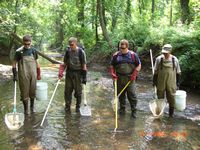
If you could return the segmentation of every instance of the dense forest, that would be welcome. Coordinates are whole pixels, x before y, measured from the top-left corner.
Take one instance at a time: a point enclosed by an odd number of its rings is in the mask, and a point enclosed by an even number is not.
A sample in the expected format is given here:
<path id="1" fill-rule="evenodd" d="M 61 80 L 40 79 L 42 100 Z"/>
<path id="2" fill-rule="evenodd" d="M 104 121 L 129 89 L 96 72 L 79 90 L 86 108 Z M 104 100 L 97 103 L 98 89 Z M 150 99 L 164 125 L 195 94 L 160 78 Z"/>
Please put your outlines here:
<path id="1" fill-rule="evenodd" d="M 33 44 L 41 51 L 45 53 L 51 50 L 63 52 L 67 45 L 67 41 L 69 37 L 76 36 L 85 47 L 85 50 L 88 56 L 108 57 L 111 53 L 117 49 L 118 41 L 125 38 L 131 42 L 131 49 L 137 49 L 137 51 L 141 57 L 149 57 L 148 53 L 149 49 L 152 49 L 155 57 L 158 55 L 163 44 L 170 43 L 173 47 L 173 54 L 177 56 L 180 61 L 182 72 L 182 84 L 198 88 L 200 87 L 200 43 L 200 4 L 199 0 L 73 0 L 1 0 L 0 7 L 0 55 L 9 55 L 10 51 L 14 50 L 20 45 L 19 38 L 26 34 L 30 34 L 33 38 Z"/>

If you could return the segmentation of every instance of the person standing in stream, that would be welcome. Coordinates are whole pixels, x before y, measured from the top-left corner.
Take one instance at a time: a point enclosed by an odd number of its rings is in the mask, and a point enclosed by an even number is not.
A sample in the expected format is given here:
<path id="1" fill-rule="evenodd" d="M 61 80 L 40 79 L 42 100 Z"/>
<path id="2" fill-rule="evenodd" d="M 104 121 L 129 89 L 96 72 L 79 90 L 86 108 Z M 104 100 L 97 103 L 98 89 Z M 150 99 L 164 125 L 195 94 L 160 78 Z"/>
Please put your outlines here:
<path id="1" fill-rule="evenodd" d="M 36 81 L 41 79 L 41 72 L 39 63 L 37 61 L 38 57 L 37 52 L 35 48 L 31 46 L 32 39 L 31 36 L 27 35 L 26 34 L 23 38 L 23 46 L 17 49 L 14 55 L 14 59 L 12 64 L 13 80 L 14 81 L 18 81 L 19 79 L 19 84 L 21 100 L 23 103 L 24 109 L 24 113 L 25 115 L 29 114 L 28 109 L 28 103 L 30 99 L 30 109 L 31 113 L 34 113 L 35 112 L 34 107 L 34 103 L 36 95 Z"/>
<path id="2" fill-rule="evenodd" d="M 117 93 L 118 95 L 121 91 L 129 81 L 131 81 L 127 88 L 125 90 L 120 96 L 119 98 L 120 106 L 119 112 L 121 115 L 125 114 L 126 98 L 126 94 L 129 101 L 131 108 L 131 116 L 132 118 L 136 118 L 136 108 L 137 102 L 136 89 L 136 85 L 135 83 L 138 73 L 141 69 L 141 62 L 138 56 L 135 52 L 129 50 L 129 43 L 128 41 L 124 39 L 125 40 L 121 40 L 119 46 L 120 48 L 112 57 L 110 70 L 113 80 L 117 80 Z"/>
<path id="3" fill-rule="evenodd" d="M 65 110 L 66 112 L 70 112 L 71 111 L 71 107 L 72 95 L 73 90 L 75 91 L 74 95 L 76 99 L 76 112 L 79 113 L 80 111 L 80 107 L 82 96 L 82 84 L 86 84 L 87 79 L 86 78 L 87 73 L 86 60 L 86 55 L 82 48 L 77 46 L 77 38 L 73 37 L 70 37 L 68 41 L 70 46 L 66 51 L 64 58 L 64 63 L 60 65 L 58 77 L 60 80 L 63 76 L 63 73 L 66 68 L 65 85 L 64 97 L 65 99 Z"/>
<path id="4" fill-rule="evenodd" d="M 180 81 L 181 71 L 178 59 L 173 55 L 171 54 L 172 48 L 171 44 L 165 44 L 163 47 L 161 52 L 162 54 L 156 58 L 155 64 L 154 71 L 155 72 L 153 78 L 153 85 L 157 87 L 157 95 L 158 99 L 164 99 L 166 93 L 166 97 L 169 104 L 169 117 L 173 117 L 174 113 L 175 101 L 175 97 L 176 89 L 178 89 L 180 85 Z"/>

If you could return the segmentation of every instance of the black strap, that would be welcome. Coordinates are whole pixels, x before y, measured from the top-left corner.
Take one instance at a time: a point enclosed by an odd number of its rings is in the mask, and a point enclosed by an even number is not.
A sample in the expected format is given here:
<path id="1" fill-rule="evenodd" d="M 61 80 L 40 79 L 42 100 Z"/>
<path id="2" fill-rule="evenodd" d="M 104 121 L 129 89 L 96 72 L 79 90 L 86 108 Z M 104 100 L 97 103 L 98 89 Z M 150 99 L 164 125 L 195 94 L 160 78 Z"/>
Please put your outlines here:
<path id="1" fill-rule="evenodd" d="M 176 58 L 172 57 L 173 69 L 174 71 L 175 67 L 175 59 Z M 161 58 L 161 71 L 163 68 L 163 58 Z"/>
<path id="2" fill-rule="evenodd" d="M 176 58 L 172 57 L 173 69 L 174 71 L 175 67 L 175 59 Z"/>
<path id="3" fill-rule="evenodd" d="M 161 58 L 161 71 L 163 68 L 163 58 Z"/>

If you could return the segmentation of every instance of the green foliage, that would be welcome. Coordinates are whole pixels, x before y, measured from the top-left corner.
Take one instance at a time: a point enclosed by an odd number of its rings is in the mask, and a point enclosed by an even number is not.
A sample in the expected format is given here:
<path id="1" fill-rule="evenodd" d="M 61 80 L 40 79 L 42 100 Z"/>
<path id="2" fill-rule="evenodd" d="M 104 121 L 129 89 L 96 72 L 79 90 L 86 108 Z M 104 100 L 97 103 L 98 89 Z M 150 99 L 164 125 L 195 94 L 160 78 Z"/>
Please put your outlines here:
<path id="1" fill-rule="evenodd" d="M 99 56 L 109 56 L 112 52 L 117 50 L 118 42 L 124 38 L 134 42 L 135 46 L 140 46 L 139 51 L 152 49 L 160 51 L 163 44 L 170 43 L 173 47 L 173 54 L 180 58 L 181 66 L 183 74 L 183 80 L 186 81 L 191 71 L 195 73 L 191 77 L 191 82 L 199 82 L 199 65 L 198 61 L 200 46 L 200 21 L 199 0 L 190 0 L 190 16 L 186 16 L 191 20 L 190 24 L 183 25 L 181 22 L 181 9 L 179 1 L 173 1 L 172 6 L 172 19 L 170 16 L 170 11 L 171 5 L 170 1 L 155 1 L 154 12 L 152 14 L 152 1 L 132 1 L 129 5 L 127 0 L 116 0 L 104 1 L 106 26 L 109 37 L 114 47 L 110 48 L 102 33 L 99 21 L 99 17 L 96 13 L 97 1 L 91 0 L 82 1 L 60 0 L 39 0 L 35 1 L 21 0 L 17 0 L 10 1 L 2 0 L 0 4 L 0 30 L 1 34 L 0 39 L 0 45 L 3 47 L 12 47 L 13 43 L 15 48 L 16 45 L 9 36 L 10 32 L 14 32 L 21 37 L 26 34 L 30 34 L 33 38 L 33 42 L 35 46 L 42 47 L 41 45 L 46 45 L 46 49 L 53 48 L 62 47 L 62 51 L 67 46 L 69 37 L 74 36 L 78 37 L 80 41 L 85 47 L 88 57 L 93 54 L 98 52 Z M 80 6 L 84 6 L 84 17 L 79 20 Z M 95 24 L 97 24 L 97 26 L 99 41 L 96 41 Z M 172 25 L 169 27 L 170 19 L 172 20 Z"/>
<path id="2" fill-rule="evenodd" d="M 184 84 L 194 87 L 199 87 L 200 85 L 200 65 L 199 61 L 200 55 L 200 49 L 196 49 L 194 48 L 189 51 L 188 51 L 184 54 L 179 57 L 181 58 L 179 58 L 182 71 L 182 79 L 184 83 Z"/>

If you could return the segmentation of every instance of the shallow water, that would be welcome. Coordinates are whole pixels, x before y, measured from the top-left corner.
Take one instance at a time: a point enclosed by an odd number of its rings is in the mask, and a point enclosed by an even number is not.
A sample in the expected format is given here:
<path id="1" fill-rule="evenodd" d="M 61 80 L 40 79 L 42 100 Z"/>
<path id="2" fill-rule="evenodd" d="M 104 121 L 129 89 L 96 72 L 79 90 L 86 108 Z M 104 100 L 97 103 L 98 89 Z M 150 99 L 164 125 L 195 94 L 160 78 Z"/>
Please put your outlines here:
<path id="1" fill-rule="evenodd" d="M 92 109 L 92 117 L 85 117 L 81 116 L 75 112 L 75 99 L 73 99 L 71 113 L 65 113 L 64 108 L 64 79 L 61 80 L 44 123 L 42 127 L 40 126 L 43 116 L 56 84 L 57 78 L 58 65 L 50 65 L 47 67 L 42 67 L 42 81 L 48 82 L 48 100 L 37 100 L 35 105 L 37 113 L 28 115 L 24 121 L 24 125 L 19 130 L 15 131 L 9 130 L 4 122 L 4 115 L 9 112 L 12 112 L 13 90 L 13 82 L 9 80 L 1 83 L 0 88 L 0 134 L 0 149 L 14 150 L 41 149 L 55 150 L 76 149 L 95 149 L 124 150 L 128 149 L 133 150 L 152 150 L 156 149 L 163 150 L 167 149 L 186 150 L 195 150 L 200 149 L 200 145 L 199 141 L 200 137 L 200 125 L 199 118 L 200 114 L 198 110 L 199 104 L 197 104 L 195 98 L 195 104 L 189 102 L 187 109 L 183 112 L 175 112 L 176 114 L 174 119 L 168 119 L 167 108 L 162 119 L 154 119 L 149 110 L 148 103 L 153 97 L 153 90 L 150 83 L 139 78 L 137 84 L 138 98 L 139 98 L 137 106 L 138 110 L 136 119 L 131 119 L 129 103 L 127 103 L 126 115 L 118 117 L 118 129 L 114 133 L 115 125 L 115 117 L 112 109 L 111 102 L 113 95 L 112 80 L 106 74 L 102 74 L 98 72 L 89 71 L 89 81 L 86 86 L 87 100 Z M 17 112 L 23 112 L 22 104 L 19 99 L 19 88 L 17 91 Z M 190 101 L 193 102 L 190 95 L 189 94 Z M 194 97 L 199 98 L 196 94 Z M 195 115 L 197 119 L 193 119 Z"/>

